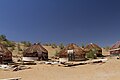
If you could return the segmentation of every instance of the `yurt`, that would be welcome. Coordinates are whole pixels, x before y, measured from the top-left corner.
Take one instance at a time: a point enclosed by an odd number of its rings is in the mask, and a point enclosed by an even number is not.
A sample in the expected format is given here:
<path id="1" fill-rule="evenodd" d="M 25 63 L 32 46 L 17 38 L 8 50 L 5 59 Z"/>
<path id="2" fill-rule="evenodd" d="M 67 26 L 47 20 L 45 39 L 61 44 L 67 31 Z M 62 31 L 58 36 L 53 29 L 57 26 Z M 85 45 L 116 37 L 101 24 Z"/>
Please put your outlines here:
<path id="1" fill-rule="evenodd" d="M 12 60 L 12 54 L 4 45 L 0 44 L 0 64 L 7 62 L 11 62 Z"/>
<path id="2" fill-rule="evenodd" d="M 102 55 L 102 48 L 97 45 L 98 44 L 91 43 L 87 45 L 86 45 L 84 49 L 87 53 L 88 52 L 92 50 L 96 50 L 96 55 L 97 57 L 101 57 Z"/>
<path id="3" fill-rule="evenodd" d="M 116 56 L 120 55 L 120 41 L 117 41 L 116 43 L 112 45 L 109 51 L 110 51 L 110 55 L 116 55 Z"/>
<path id="4" fill-rule="evenodd" d="M 62 62 L 63 59 L 63 61 L 68 59 L 68 61 L 74 61 L 85 60 L 85 51 L 77 45 L 73 43 L 69 44 L 62 50 L 58 53 L 58 56 Z"/>
<path id="5" fill-rule="evenodd" d="M 27 61 L 36 60 L 48 60 L 48 52 L 40 43 L 36 43 L 34 44 L 28 48 L 23 52 L 23 61 Z"/>

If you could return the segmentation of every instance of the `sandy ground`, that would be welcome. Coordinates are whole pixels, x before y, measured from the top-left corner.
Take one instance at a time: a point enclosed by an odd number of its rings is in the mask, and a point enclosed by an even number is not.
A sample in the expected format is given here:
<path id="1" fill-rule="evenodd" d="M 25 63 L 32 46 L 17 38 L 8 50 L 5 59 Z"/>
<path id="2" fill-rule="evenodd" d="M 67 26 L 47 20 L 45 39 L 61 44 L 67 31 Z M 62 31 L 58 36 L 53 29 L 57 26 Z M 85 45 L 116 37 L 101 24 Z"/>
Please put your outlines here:
<path id="1" fill-rule="evenodd" d="M 0 79 L 7 78 L 17 77 L 21 77 L 22 79 L 23 80 L 74 80 L 72 79 L 77 80 L 120 80 L 120 60 L 114 59 L 109 59 L 106 63 L 100 64 L 102 63 L 96 64 L 91 64 L 81 65 L 73 67 L 64 67 L 56 66 L 56 65 L 54 66 L 42 64 L 37 64 L 39 65 L 30 66 L 33 68 L 31 69 L 23 70 L 14 72 L 12 71 L 6 71 L 0 70 Z"/>

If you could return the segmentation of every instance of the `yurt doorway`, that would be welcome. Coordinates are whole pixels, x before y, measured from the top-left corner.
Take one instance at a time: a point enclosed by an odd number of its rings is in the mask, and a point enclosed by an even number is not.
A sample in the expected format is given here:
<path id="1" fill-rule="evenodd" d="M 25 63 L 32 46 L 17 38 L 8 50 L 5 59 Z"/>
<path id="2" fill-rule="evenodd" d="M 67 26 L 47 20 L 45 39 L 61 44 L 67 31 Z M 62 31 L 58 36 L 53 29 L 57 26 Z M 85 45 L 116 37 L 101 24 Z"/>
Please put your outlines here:
<path id="1" fill-rule="evenodd" d="M 74 61 L 75 59 L 74 51 L 73 50 L 69 50 L 67 51 L 68 55 L 68 60 L 70 61 Z"/>
<path id="2" fill-rule="evenodd" d="M 48 60 L 48 54 L 43 52 L 39 53 L 38 52 L 38 56 L 39 60 Z"/>
<path id="3" fill-rule="evenodd" d="M 42 52 L 39 52 L 38 55 L 38 60 L 42 60 Z"/>

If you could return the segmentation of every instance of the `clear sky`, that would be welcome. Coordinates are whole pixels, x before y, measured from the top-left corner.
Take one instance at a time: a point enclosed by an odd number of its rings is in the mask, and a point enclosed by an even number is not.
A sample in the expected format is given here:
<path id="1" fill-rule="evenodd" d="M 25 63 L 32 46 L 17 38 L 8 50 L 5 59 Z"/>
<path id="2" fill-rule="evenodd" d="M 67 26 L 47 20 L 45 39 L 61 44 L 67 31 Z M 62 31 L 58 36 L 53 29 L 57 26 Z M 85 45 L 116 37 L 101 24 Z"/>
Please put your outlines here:
<path id="1" fill-rule="evenodd" d="M 120 40 L 120 0 L 0 0 L 0 34 L 2 34 L 6 35 L 8 39 L 15 41 L 25 41 L 23 40 L 34 42 L 38 42 L 38 41 L 43 43 L 47 42 L 64 43 L 71 43 L 71 42 L 79 44 L 84 43 L 96 43 L 101 46 L 106 46 L 111 45 L 117 41 Z"/>

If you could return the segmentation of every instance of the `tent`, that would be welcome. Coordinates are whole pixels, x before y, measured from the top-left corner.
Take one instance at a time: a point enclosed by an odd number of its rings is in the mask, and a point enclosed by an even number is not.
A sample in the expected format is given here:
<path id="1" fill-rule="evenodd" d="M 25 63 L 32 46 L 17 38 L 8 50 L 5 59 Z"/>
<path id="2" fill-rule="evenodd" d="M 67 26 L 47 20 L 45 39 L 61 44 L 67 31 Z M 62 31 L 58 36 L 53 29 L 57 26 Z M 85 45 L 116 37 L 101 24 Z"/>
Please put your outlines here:
<path id="1" fill-rule="evenodd" d="M 12 54 L 4 45 L 0 44 L 0 63 L 7 62 L 11 62 L 12 60 Z"/>
<path id="2" fill-rule="evenodd" d="M 82 48 L 77 45 L 73 43 L 69 44 L 64 48 L 64 49 L 59 52 L 57 56 L 60 58 L 68 58 L 69 61 L 74 61 L 81 60 L 85 60 L 85 52 Z"/>
<path id="3" fill-rule="evenodd" d="M 87 45 L 84 47 L 84 49 L 87 53 L 88 52 L 92 50 L 95 50 L 96 51 L 96 55 L 97 57 L 101 57 L 102 55 L 102 48 L 97 45 L 98 44 L 91 43 Z"/>
<path id="4" fill-rule="evenodd" d="M 36 43 L 34 44 L 28 48 L 23 52 L 23 58 L 26 59 L 24 58 L 28 59 L 39 60 L 48 60 L 48 52 L 40 43 Z"/>
<path id="5" fill-rule="evenodd" d="M 109 51 L 110 51 L 110 55 L 115 55 L 119 56 L 120 54 L 120 41 L 117 41 L 116 43 L 112 45 Z"/>

